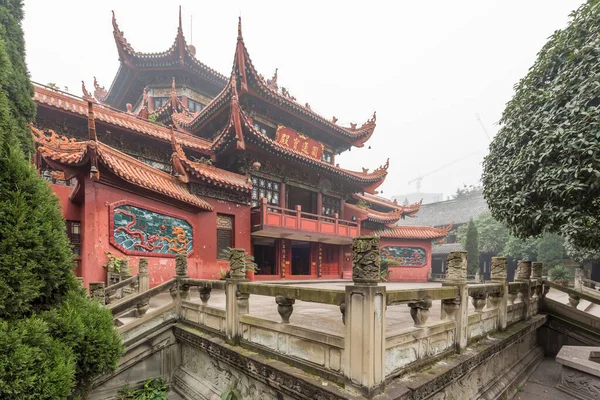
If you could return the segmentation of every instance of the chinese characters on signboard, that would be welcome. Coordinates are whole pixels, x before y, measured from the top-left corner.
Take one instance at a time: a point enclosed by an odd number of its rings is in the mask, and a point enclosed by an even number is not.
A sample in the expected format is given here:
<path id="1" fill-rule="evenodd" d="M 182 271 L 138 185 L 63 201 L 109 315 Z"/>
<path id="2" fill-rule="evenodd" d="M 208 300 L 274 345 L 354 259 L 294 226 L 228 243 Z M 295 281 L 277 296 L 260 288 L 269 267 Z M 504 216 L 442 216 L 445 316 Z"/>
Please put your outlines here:
<path id="1" fill-rule="evenodd" d="M 320 161 L 323 153 L 324 145 L 317 141 L 301 134 L 291 129 L 281 125 L 279 125 L 276 132 L 275 141 L 279 144 L 304 154 Z"/>

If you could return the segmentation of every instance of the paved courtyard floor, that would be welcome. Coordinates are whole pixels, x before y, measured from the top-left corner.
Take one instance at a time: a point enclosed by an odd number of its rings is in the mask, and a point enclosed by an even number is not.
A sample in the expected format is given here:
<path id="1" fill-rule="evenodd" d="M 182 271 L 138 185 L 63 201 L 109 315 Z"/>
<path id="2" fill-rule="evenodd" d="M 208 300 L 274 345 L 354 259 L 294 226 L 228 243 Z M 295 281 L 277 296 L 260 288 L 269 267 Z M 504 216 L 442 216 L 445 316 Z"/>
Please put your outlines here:
<path id="1" fill-rule="evenodd" d="M 344 326 L 342 322 L 342 316 L 338 306 L 329 305 L 299 301 L 295 301 L 293 312 L 289 324 L 340 336 L 344 336 Z M 410 314 L 410 309 L 405 303 L 388 307 L 386 315 L 387 321 L 387 335 L 412 327 L 414 323 Z M 251 295 L 249 301 L 250 306 L 249 315 L 277 322 L 281 321 L 274 297 Z M 300 282 L 288 283 L 289 286 L 317 288 L 324 289 L 343 290 L 350 281 L 329 281 L 327 282 L 312 283 Z M 384 283 L 387 290 L 392 290 L 431 287 L 441 287 L 441 283 L 394 283 Z M 225 309 L 225 295 L 223 290 L 213 290 L 207 306 L 216 308 Z M 164 293 L 151 299 L 148 313 L 172 300 L 169 293 Z M 434 301 L 430 311 L 429 321 L 438 321 L 440 317 L 441 301 Z M 189 300 L 195 303 L 201 303 L 197 289 L 193 288 L 190 292 Z M 127 323 L 135 319 L 124 318 L 122 322 Z"/>

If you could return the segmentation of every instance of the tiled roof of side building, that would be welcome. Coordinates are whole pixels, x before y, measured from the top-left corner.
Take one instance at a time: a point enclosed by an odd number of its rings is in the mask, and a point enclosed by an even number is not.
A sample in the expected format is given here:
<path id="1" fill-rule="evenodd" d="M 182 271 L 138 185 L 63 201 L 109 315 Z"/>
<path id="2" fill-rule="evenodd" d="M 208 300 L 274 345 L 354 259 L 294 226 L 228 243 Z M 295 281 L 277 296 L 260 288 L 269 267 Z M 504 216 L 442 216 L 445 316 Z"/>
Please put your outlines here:
<path id="1" fill-rule="evenodd" d="M 170 130 L 166 128 L 141 119 L 132 114 L 121 112 L 99 104 L 94 104 L 94 111 L 96 120 L 133 131 L 143 135 L 147 135 L 165 142 L 170 142 L 171 138 Z M 87 101 L 77 97 L 60 91 L 48 89 L 38 85 L 34 85 L 34 101 L 40 105 L 55 108 L 79 115 L 87 119 L 88 113 L 88 106 Z M 211 142 L 194 136 L 177 132 L 176 133 L 178 140 L 184 147 L 210 154 Z"/>
<path id="2" fill-rule="evenodd" d="M 432 255 L 446 255 L 450 253 L 450 252 L 465 251 L 464 246 L 460 243 L 446 243 L 442 244 L 434 244 L 432 247 Z"/>
<path id="3" fill-rule="evenodd" d="M 206 211 L 212 211 L 213 207 L 204 200 L 189 191 L 187 185 L 168 173 L 158 170 L 136 159 L 102 143 L 91 140 L 77 142 L 50 131 L 49 135 L 31 125 L 33 137 L 38 151 L 47 161 L 52 161 L 58 164 L 71 167 L 76 166 L 80 167 L 91 163 L 90 151 L 98 154 L 100 162 L 106 166 L 113 174 L 132 184 L 167 196 L 195 206 Z"/>
<path id="4" fill-rule="evenodd" d="M 448 225 L 450 226 L 440 228 L 421 226 L 396 226 L 386 229 L 373 232 L 373 235 L 385 238 L 410 239 L 423 239 L 427 240 L 438 239 L 446 237 L 453 225 Z"/>
<path id="5" fill-rule="evenodd" d="M 413 218 L 402 220 L 398 222 L 397 226 L 445 226 L 451 223 L 455 225 L 460 225 L 468 222 L 471 218 L 475 219 L 482 214 L 488 211 L 488 206 L 483 196 L 482 190 L 470 194 L 462 198 L 421 205 L 420 210 Z"/>

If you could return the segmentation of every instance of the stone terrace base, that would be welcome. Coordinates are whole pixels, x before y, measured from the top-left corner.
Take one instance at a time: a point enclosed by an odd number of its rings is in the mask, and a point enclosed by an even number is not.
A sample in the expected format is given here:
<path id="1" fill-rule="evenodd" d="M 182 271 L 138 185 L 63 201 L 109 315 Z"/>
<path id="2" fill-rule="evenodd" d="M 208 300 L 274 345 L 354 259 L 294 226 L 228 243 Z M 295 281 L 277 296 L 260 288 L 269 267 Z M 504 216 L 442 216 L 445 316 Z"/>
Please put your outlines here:
<path id="1" fill-rule="evenodd" d="M 407 374 L 388 383 L 386 393 L 377 397 L 379 399 L 419 400 L 423 399 L 450 400 L 512 398 L 544 357 L 543 349 L 537 345 L 536 331 L 546 322 L 546 315 L 536 315 L 529 320 L 512 325 L 504 332 L 496 333 L 469 346 L 463 354 L 455 354 L 445 358 L 429 367 Z"/>
<path id="2" fill-rule="evenodd" d="M 600 351 L 600 347 L 578 346 L 563 346 L 556 358 L 557 363 L 562 364 L 562 371 L 560 383 L 558 383 L 557 388 L 562 391 L 583 400 L 592 400 L 600 398 L 600 363 L 589 360 L 590 351 Z"/>

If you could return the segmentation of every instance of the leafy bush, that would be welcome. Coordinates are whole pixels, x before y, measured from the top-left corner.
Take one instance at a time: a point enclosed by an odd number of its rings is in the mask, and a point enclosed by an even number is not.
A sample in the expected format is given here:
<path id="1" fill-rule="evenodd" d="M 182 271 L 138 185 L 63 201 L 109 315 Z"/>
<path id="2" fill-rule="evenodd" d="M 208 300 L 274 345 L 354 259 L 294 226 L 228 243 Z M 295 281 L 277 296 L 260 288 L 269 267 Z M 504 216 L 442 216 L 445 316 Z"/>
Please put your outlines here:
<path id="1" fill-rule="evenodd" d="M 90 389 L 94 377 L 114 370 L 123 352 L 123 348 L 120 336 L 114 328 L 112 313 L 97 302 L 85 297 L 83 293 L 74 291 L 68 294 L 65 302 L 59 307 L 42 314 L 42 318 L 47 322 L 52 336 L 60 340 L 72 349 L 76 364 L 75 382 L 78 394 L 85 396 Z"/>
<path id="2" fill-rule="evenodd" d="M 562 265 L 558 265 L 553 268 L 549 270 L 549 275 L 550 279 L 554 282 L 566 282 L 570 281 L 571 277 L 571 273 L 570 272 L 567 268 Z"/>
<path id="3" fill-rule="evenodd" d="M 31 317 L 26 319 L 16 320 L 8 322 L 0 320 L 0 399 L 24 400 L 65 399 L 70 395 L 75 372 L 75 363 L 73 353 L 67 345 L 51 337 L 46 323 L 38 317 Z"/>
<path id="4" fill-rule="evenodd" d="M 120 390 L 118 394 L 117 400 L 167 400 L 167 391 L 168 389 L 162 378 L 153 378 L 145 381 L 143 388 L 133 390 L 125 387 Z"/>
<path id="5" fill-rule="evenodd" d="M 598 247 L 600 234 L 600 177 L 598 121 L 600 117 L 600 98 L 598 88 L 598 76 L 600 72 L 600 38 L 598 34 L 600 15 L 600 1 L 592 0 L 586 2 L 571 15 L 571 21 L 565 29 L 555 31 L 539 53 L 536 61 L 527 74 L 515 87 L 515 96 L 508 102 L 500 121 L 501 127 L 491 144 L 489 154 L 484 161 L 484 195 L 494 217 L 510 226 L 514 234 L 522 238 L 540 235 L 545 232 L 560 234 L 578 247 L 594 249 Z"/>

